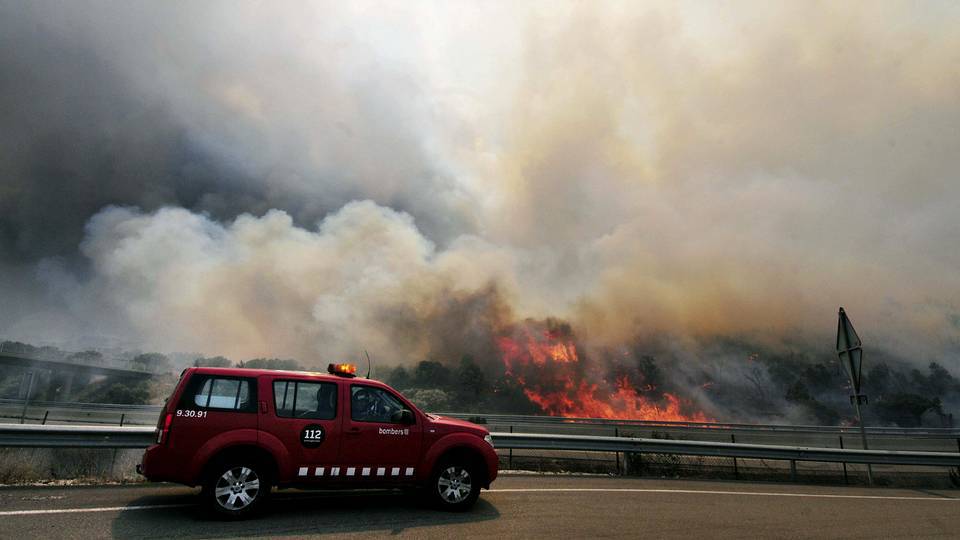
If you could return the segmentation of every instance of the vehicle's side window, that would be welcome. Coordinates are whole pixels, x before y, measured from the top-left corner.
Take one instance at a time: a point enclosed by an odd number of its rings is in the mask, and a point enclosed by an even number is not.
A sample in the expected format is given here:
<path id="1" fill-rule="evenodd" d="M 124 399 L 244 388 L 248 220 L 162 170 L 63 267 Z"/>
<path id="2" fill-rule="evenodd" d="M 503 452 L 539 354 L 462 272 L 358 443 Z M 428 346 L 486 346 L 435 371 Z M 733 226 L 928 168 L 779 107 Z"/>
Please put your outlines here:
<path id="1" fill-rule="evenodd" d="M 355 421 L 391 423 L 393 413 L 405 408 L 402 402 L 388 391 L 380 388 L 362 385 L 351 385 L 351 418 Z"/>
<path id="2" fill-rule="evenodd" d="M 275 406 L 277 416 L 288 417 L 329 420 L 335 418 L 337 406 L 337 383 L 330 383 L 276 380 L 273 384 Z"/>
<path id="3" fill-rule="evenodd" d="M 255 389 L 255 384 L 251 379 L 222 377 L 203 375 L 197 375 L 191 381 L 186 394 L 181 402 L 183 408 L 193 408 L 197 407 L 205 409 L 224 410 L 243 412 L 256 412 L 256 400 L 252 389 Z"/>

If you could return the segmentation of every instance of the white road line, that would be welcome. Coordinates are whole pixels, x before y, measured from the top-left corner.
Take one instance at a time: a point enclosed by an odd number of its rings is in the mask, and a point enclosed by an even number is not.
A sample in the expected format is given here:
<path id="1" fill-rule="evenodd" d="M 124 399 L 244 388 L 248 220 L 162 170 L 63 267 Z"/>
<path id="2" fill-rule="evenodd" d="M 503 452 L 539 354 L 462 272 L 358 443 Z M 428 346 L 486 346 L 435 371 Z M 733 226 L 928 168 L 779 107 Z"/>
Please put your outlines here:
<path id="1" fill-rule="evenodd" d="M 196 506 L 196 504 L 166 504 L 162 505 L 151 505 L 129 506 L 82 508 L 54 509 L 32 510 L 6 511 L 0 511 L 0 516 L 36 515 L 55 514 L 99 512 L 128 511 L 189 507 Z"/>
<path id="2" fill-rule="evenodd" d="M 491 493 L 507 493 L 568 492 L 572 493 L 581 492 L 639 493 L 686 494 L 731 495 L 762 496 L 785 497 L 816 498 L 851 499 L 881 500 L 949 501 L 960 502 L 960 498 L 950 498 L 907 496 L 855 495 L 827 494 L 797 493 L 769 492 L 751 492 L 699 490 L 654 489 L 632 488 L 506 488 L 487 490 Z"/>
<path id="3" fill-rule="evenodd" d="M 488 490 L 489 493 L 581 493 L 585 492 L 630 493 L 686 494 L 729 495 L 839 499 L 885 500 L 908 501 L 937 501 L 960 502 L 960 498 L 950 498 L 907 496 L 858 495 L 823 494 L 768 492 L 751 492 L 699 490 L 653 489 L 633 488 L 508 488 Z M 143 505 L 127 506 L 55 509 L 0 511 L 0 517 L 7 516 L 41 515 L 79 513 L 115 512 L 193 507 L 198 504 L 183 503 L 178 504 Z"/>

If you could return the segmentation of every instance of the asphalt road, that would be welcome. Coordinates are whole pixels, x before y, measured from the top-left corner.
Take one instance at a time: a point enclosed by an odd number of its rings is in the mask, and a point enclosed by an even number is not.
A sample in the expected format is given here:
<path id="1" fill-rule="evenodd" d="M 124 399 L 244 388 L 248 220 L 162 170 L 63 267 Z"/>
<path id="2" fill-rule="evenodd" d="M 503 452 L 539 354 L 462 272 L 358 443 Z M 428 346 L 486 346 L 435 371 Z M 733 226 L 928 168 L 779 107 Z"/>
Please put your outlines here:
<path id="1" fill-rule="evenodd" d="M 862 538 L 960 537 L 960 492 L 902 490 L 588 477 L 505 476 L 495 481 L 493 491 L 485 491 L 472 511 L 460 514 L 437 512 L 421 505 L 412 497 L 397 493 L 344 493 L 285 491 L 275 493 L 269 508 L 261 518 L 242 522 L 211 521 L 196 505 L 195 490 L 169 485 L 97 487 L 0 487 L 0 538 L 195 538 L 331 536 L 341 538 L 367 538 L 391 536 L 418 538 L 498 537 L 503 538 Z"/>

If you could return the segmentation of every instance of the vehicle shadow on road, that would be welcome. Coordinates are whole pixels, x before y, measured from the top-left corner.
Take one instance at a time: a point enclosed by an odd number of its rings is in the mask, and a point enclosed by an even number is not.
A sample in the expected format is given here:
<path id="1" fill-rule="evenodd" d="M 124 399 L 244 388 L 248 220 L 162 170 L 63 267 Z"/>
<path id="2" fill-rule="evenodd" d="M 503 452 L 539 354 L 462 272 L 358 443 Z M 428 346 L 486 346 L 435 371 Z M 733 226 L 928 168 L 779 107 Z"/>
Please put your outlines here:
<path id="1" fill-rule="evenodd" d="M 293 490 L 276 492 L 258 517 L 242 521 L 222 521 L 210 516 L 194 497 L 180 495 L 144 497 L 130 502 L 128 506 L 149 505 L 191 505 L 177 507 L 127 511 L 121 512 L 112 525 L 112 536 L 128 538 L 218 538 L 267 535 L 271 536 L 371 532 L 378 536 L 397 534 L 413 529 L 485 521 L 499 518 L 501 512 L 482 495 L 471 511 L 459 513 L 442 512 L 426 506 L 415 495 L 392 492 L 361 493 L 325 492 L 301 492 Z"/>

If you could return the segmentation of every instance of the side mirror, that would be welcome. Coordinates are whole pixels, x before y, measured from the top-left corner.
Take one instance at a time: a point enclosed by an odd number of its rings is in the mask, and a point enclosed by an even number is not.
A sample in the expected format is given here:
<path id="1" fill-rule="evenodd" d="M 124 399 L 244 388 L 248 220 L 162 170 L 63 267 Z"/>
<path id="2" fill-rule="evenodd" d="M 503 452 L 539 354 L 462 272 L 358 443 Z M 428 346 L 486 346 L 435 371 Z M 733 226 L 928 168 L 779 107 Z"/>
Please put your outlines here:
<path id="1" fill-rule="evenodd" d="M 415 423 L 415 419 L 414 415 L 412 411 L 406 409 L 402 409 L 394 412 L 391 416 L 391 422 L 398 424 L 407 424 L 407 425 Z"/>

